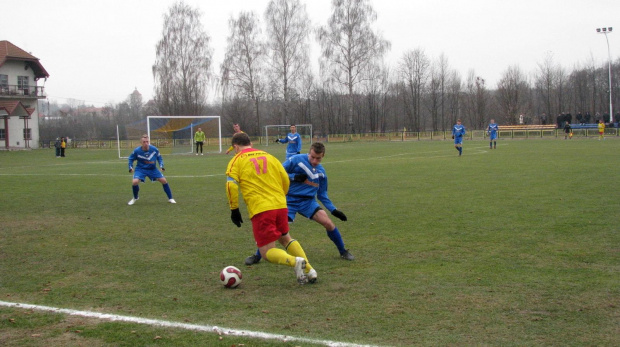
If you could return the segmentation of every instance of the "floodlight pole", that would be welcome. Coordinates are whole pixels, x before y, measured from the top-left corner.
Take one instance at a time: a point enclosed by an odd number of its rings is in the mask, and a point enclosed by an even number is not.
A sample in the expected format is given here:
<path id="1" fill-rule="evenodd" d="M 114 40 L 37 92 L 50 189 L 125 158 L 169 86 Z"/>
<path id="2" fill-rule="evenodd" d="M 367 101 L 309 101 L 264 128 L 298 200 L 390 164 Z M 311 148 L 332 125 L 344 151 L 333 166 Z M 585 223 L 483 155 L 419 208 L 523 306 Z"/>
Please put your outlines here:
<path id="1" fill-rule="evenodd" d="M 609 101 L 610 119 L 610 123 L 614 124 L 613 123 L 613 114 L 612 91 L 612 83 L 611 62 L 612 62 L 611 57 L 610 48 L 608 39 L 607 34 L 612 32 L 613 27 L 605 27 L 601 28 L 596 28 L 597 33 L 600 33 L 605 35 L 606 40 L 608 48 L 608 62 L 609 84 Z"/>

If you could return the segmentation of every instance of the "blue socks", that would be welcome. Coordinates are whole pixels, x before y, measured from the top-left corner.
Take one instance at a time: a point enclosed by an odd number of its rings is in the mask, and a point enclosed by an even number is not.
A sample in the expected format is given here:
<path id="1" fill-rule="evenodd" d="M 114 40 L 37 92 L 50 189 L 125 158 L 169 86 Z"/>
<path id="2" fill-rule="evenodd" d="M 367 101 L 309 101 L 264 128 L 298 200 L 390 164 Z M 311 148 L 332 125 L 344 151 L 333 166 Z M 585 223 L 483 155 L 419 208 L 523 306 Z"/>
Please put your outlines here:
<path id="1" fill-rule="evenodd" d="M 336 246 L 341 254 L 346 251 L 344 244 L 344 243 L 337 227 L 334 230 L 330 231 L 326 231 L 328 236 Z"/>
<path id="2" fill-rule="evenodd" d="M 139 185 L 132 185 L 132 187 L 134 199 L 138 199 Z"/>
<path id="3" fill-rule="evenodd" d="M 168 199 L 172 199 L 172 195 L 171 190 L 168 183 L 164 184 L 163 183 L 163 188 L 168 197 Z"/>

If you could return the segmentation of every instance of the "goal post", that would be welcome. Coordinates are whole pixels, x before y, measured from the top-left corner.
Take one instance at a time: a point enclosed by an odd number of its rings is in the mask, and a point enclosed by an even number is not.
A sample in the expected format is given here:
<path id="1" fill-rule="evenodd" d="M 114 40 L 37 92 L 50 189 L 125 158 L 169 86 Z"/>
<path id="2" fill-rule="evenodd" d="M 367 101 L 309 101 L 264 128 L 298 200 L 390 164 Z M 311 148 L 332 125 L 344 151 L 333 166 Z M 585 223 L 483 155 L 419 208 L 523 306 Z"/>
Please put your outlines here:
<path id="1" fill-rule="evenodd" d="M 291 124 L 287 125 L 268 125 L 264 126 L 263 134 L 265 141 L 265 143 L 268 147 L 275 137 L 279 138 L 283 138 L 290 132 L 290 128 Z M 312 142 L 313 135 L 312 132 L 312 124 L 295 124 L 297 132 L 302 138 L 302 142 Z"/>
<path id="2" fill-rule="evenodd" d="M 137 141 L 138 145 L 141 135 L 146 133 L 149 137 L 152 145 L 156 146 L 162 154 L 191 154 L 195 153 L 195 148 L 194 135 L 198 128 L 202 129 L 206 136 L 205 142 L 203 146 L 205 153 L 222 153 L 222 141 L 221 120 L 221 116 L 148 116 L 147 118 L 138 122 L 124 126 L 125 132 L 119 131 L 119 127 L 117 124 L 117 145 L 119 153 L 119 158 L 128 158 L 121 155 L 121 148 L 124 148 L 123 143 L 129 141 L 129 147 Z"/>

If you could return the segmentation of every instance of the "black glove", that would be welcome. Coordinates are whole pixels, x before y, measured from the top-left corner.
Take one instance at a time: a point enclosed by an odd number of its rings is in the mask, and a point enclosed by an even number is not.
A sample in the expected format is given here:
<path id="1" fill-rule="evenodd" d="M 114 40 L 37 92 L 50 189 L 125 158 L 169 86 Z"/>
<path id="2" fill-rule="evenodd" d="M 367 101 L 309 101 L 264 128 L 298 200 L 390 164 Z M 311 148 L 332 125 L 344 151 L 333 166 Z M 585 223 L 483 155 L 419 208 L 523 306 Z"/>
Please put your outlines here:
<path id="1" fill-rule="evenodd" d="M 133 169 L 129 169 L 129 173 L 132 173 L 133 171 Z"/>
<path id="2" fill-rule="evenodd" d="M 279 139 L 276 138 L 274 141 L 275 143 L 279 143 L 280 142 Z"/>
<path id="3" fill-rule="evenodd" d="M 165 168 L 163 167 L 159 168 L 162 170 L 160 171 L 165 171 Z"/>
<path id="4" fill-rule="evenodd" d="M 236 227 L 241 227 L 241 223 L 243 223 L 239 208 L 238 208 L 231 210 L 231 219 L 234 224 L 238 226 Z"/>
<path id="5" fill-rule="evenodd" d="M 298 152 L 295 154 L 300 154 L 300 152 Z"/>
<path id="6" fill-rule="evenodd" d="M 309 177 L 305 174 L 296 174 L 294 177 L 294 181 L 297 182 L 303 182 Z"/>
<path id="7" fill-rule="evenodd" d="M 343 221 L 347 221 L 347 219 L 346 215 L 342 212 L 336 209 L 335 208 L 332 212 L 331 211 L 332 215 L 338 218 Z"/>
<path id="8" fill-rule="evenodd" d="M 452 135 L 452 139 L 456 138 L 454 137 L 456 136 Z"/>

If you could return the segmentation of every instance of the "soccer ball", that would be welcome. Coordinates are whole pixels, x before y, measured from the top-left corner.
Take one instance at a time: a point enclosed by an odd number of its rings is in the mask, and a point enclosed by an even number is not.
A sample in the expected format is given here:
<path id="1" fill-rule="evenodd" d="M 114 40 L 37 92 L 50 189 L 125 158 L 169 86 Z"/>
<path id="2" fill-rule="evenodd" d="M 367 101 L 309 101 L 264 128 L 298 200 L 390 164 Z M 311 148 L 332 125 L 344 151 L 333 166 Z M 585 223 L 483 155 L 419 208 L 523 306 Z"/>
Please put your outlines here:
<path id="1" fill-rule="evenodd" d="M 226 266 L 220 273 L 220 280 L 223 285 L 227 288 L 234 288 L 238 286 L 242 281 L 242 274 L 240 270 L 236 267 L 232 266 Z"/>

